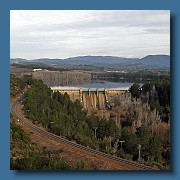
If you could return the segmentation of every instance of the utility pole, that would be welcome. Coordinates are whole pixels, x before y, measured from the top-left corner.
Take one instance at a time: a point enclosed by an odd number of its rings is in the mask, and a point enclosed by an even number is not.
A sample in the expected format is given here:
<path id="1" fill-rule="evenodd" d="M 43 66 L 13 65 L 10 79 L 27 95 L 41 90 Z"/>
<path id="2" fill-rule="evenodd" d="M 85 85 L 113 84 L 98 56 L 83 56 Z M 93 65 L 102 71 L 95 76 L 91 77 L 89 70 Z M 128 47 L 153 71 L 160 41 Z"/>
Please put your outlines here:
<path id="1" fill-rule="evenodd" d="M 121 144 L 121 153 L 122 151 L 122 143 L 126 142 L 124 141 L 119 141 Z"/>
<path id="2" fill-rule="evenodd" d="M 140 161 L 140 155 L 141 145 L 139 143 L 138 147 L 139 153 L 138 161 Z"/>
<path id="3" fill-rule="evenodd" d="M 114 147 L 115 152 L 116 152 L 119 145 L 118 142 L 119 144 L 119 140 L 118 138 L 115 142 Z"/>
<path id="4" fill-rule="evenodd" d="M 96 132 L 97 128 L 97 127 L 94 128 L 95 132 L 95 139 L 97 136 Z"/>

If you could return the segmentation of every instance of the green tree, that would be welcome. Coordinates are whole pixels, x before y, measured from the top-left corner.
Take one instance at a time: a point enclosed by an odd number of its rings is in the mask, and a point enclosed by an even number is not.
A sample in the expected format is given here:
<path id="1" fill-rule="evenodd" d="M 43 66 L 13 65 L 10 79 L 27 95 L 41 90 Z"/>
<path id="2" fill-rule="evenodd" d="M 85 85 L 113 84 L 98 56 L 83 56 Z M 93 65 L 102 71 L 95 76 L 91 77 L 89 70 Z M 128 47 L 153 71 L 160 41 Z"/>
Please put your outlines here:
<path id="1" fill-rule="evenodd" d="M 142 157 L 146 160 L 148 159 L 149 151 L 149 140 L 150 134 L 147 127 L 144 125 L 143 125 L 139 128 L 138 128 L 136 133 L 138 140 L 138 144 L 142 145 L 141 146 L 141 157 Z"/>
<path id="2" fill-rule="evenodd" d="M 130 87 L 129 91 L 131 92 L 132 97 L 137 98 L 139 98 L 140 94 L 140 85 L 136 83 L 135 83 Z"/>
<path id="3" fill-rule="evenodd" d="M 161 160 L 162 156 L 161 157 L 162 149 L 162 145 L 161 140 L 157 137 L 153 137 L 151 138 L 150 139 L 149 146 L 148 151 L 149 149 L 149 154 L 151 158 L 151 160 L 153 160 L 159 162 Z"/>
<path id="4" fill-rule="evenodd" d="M 137 159 L 138 153 L 137 147 L 138 145 L 138 139 L 135 133 L 132 133 L 129 128 L 125 127 L 122 130 L 122 132 L 121 139 L 126 142 L 123 143 L 123 149 L 126 153 L 131 154 L 133 155 L 133 159 Z"/>

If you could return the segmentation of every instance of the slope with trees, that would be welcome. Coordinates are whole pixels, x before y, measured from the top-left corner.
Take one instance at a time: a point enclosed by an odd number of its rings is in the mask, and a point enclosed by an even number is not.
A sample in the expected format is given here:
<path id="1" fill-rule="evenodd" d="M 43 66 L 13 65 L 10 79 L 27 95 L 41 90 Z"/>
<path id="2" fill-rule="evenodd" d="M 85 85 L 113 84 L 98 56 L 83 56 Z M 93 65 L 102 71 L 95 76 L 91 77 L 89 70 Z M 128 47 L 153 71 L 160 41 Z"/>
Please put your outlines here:
<path id="1" fill-rule="evenodd" d="M 30 77 L 21 78 L 25 85 L 29 84 L 29 88 L 26 94 L 24 107 L 23 109 L 25 116 L 32 120 L 33 123 L 45 127 L 48 131 L 74 141 L 81 144 L 103 152 L 113 154 L 128 159 L 138 161 L 138 144 L 141 144 L 141 162 L 146 163 L 153 166 L 157 166 L 161 168 L 169 168 L 170 160 L 170 140 L 169 135 L 170 129 L 169 120 L 164 119 L 165 116 L 169 116 L 169 112 L 165 114 L 168 110 L 169 100 L 168 82 L 163 82 L 159 81 L 152 85 L 151 84 L 145 85 L 141 88 L 136 84 L 131 87 L 130 91 L 117 97 L 115 97 L 113 111 L 116 112 L 116 118 L 112 117 L 108 120 L 104 118 L 99 118 L 93 115 L 87 116 L 87 112 L 82 109 L 81 103 L 77 100 L 74 102 L 71 101 L 67 93 L 63 94 L 58 92 L 52 93 L 51 89 L 40 80 L 36 80 Z M 153 99 L 158 102 L 161 108 L 157 108 L 149 101 Z M 162 90 L 164 98 L 161 98 L 161 94 Z M 120 141 L 125 141 L 121 146 Z M 159 109 L 163 109 L 160 113 Z"/>

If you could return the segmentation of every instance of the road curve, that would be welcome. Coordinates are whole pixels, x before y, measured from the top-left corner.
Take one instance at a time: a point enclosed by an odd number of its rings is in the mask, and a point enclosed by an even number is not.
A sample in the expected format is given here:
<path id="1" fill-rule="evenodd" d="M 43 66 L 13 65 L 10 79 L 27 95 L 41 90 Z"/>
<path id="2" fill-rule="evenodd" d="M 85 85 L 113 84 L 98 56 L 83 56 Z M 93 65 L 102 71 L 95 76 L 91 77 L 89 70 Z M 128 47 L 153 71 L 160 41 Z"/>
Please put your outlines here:
<path id="1" fill-rule="evenodd" d="M 17 118 L 23 123 L 32 129 L 46 136 L 56 140 L 60 142 L 62 142 L 68 145 L 78 149 L 81 150 L 83 150 L 94 155 L 104 157 L 102 158 L 107 158 L 108 160 L 112 160 L 116 162 L 117 163 L 119 163 L 129 167 L 135 168 L 138 170 L 158 170 L 156 169 L 151 168 L 153 167 L 146 166 L 142 164 L 139 164 L 135 162 L 123 159 L 112 155 L 106 154 L 102 152 L 86 147 L 79 144 L 77 144 L 73 142 L 61 137 L 53 134 L 41 129 L 34 125 L 26 121 L 24 117 L 23 116 L 19 114 L 17 109 L 19 104 L 20 104 L 22 99 L 23 99 L 23 96 L 22 96 L 14 103 L 13 104 L 11 110 L 12 114 Z"/>

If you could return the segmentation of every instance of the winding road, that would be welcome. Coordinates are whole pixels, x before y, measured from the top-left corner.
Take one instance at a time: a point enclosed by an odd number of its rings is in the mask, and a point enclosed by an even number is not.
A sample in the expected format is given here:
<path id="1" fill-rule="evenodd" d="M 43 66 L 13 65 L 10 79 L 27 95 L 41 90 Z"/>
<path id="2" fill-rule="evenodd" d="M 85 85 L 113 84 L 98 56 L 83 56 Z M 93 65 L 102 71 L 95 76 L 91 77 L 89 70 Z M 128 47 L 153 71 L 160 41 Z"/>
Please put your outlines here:
<path id="1" fill-rule="evenodd" d="M 12 114 L 20 121 L 33 130 L 38 132 L 43 135 L 50 138 L 66 144 L 74 148 L 77 148 L 77 150 L 82 150 L 86 152 L 90 155 L 98 157 L 99 156 L 107 159 L 107 161 L 109 160 L 114 161 L 118 164 L 124 165 L 129 167 L 129 169 L 142 170 L 158 170 L 151 167 L 131 161 L 120 158 L 109 154 L 106 154 L 102 152 L 86 147 L 61 137 L 48 132 L 27 121 L 18 111 L 18 105 L 20 105 L 23 98 L 23 96 L 22 96 L 18 98 L 18 100 L 13 103 L 11 109 Z"/>

